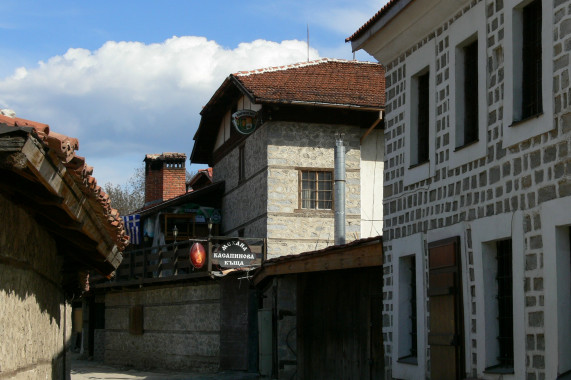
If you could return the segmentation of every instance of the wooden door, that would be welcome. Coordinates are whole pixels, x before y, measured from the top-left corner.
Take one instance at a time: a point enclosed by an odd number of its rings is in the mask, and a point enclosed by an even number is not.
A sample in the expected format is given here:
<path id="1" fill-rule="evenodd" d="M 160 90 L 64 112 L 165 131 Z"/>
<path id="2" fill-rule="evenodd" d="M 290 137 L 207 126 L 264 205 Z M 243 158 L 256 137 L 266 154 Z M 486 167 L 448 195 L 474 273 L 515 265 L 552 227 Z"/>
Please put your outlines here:
<path id="1" fill-rule="evenodd" d="M 376 295 L 382 290 L 382 267 L 369 268 L 319 272 L 303 274 L 298 277 L 298 313 L 297 338 L 298 378 L 306 380 L 328 380 L 383 379 L 382 334 L 381 318 L 382 308 L 382 299 Z"/>
<path id="2" fill-rule="evenodd" d="M 429 286 L 428 290 L 430 318 L 428 341 L 430 348 L 431 379 L 447 380 L 452 379 L 461 379 L 464 375 L 464 351 L 462 285 L 459 249 L 459 238 L 455 237 L 429 244 Z"/>

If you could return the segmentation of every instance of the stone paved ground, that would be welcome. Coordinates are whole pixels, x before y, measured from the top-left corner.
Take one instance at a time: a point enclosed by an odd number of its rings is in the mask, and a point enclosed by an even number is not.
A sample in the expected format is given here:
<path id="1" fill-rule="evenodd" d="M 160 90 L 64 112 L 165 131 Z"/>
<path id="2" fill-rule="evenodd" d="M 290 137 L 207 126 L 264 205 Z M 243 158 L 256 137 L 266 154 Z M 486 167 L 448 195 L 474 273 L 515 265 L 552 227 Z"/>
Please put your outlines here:
<path id="1" fill-rule="evenodd" d="M 71 365 L 71 380 L 96 380 L 100 379 L 113 380 L 212 380 L 216 379 L 225 380 L 250 380 L 259 379 L 258 374 L 239 372 L 222 372 L 214 374 L 205 374 L 177 372 L 161 370 L 151 371 L 142 371 L 126 368 L 108 366 L 94 361 L 82 360 L 76 355 L 73 355 Z"/>

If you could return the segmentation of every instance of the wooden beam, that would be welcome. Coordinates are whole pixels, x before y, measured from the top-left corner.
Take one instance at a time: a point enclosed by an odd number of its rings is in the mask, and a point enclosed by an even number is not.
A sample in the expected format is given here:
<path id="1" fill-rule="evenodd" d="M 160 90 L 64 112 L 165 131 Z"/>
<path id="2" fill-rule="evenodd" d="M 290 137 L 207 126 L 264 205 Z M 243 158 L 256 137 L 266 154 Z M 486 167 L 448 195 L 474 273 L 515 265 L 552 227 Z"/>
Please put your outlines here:
<path id="1" fill-rule="evenodd" d="M 8 136 L 0 138 L 0 152 L 19 152 L 22 148 L 26 140 L 26 138 L 19 136 L 15 137 Z"/>
<path id="2" fill-rule="evenodd" d="M 45 152 L 35 139 L 28 139 L 21 151 L 28 159 L 28 168 L 45 188 L 53 194 L 63 198 L 60 208 L 82 225 L 81 232 L 92 240 L 99 242 L 97 249 L 103 257 L 110 256 L 109 261 L 114 265 L 120 263 L 121 255 L 117 250 L 114 242 L 107 232 L 107 221 L 102 212 L 95 204 L 95 208 L 91 203 L 97 203 L 96 199 L 90 199 L 82 192 L 54 153 Z"/>
<path id="3" fill-rule="evenodd" d="M 302 255 L 262 266 L 254 277 L 254 284 L 257 285 L 266 278 L 271 276 L 333 270 L 370 267 L 383 265 L 382 258 L 382 243 L 377 243 L 361 246 L 344 248 L 328 252 Z"/>
<path id="4" fill-rule="evenodd" d="M 363 135 L 360 139 L 360 144 L 362 145 L 364 140 L 377 126 L 382 120 L 382 117 L 379 117 L 372 125 Z M 382 115 L 382 111 L 381 110 L 380 116 Z"/>

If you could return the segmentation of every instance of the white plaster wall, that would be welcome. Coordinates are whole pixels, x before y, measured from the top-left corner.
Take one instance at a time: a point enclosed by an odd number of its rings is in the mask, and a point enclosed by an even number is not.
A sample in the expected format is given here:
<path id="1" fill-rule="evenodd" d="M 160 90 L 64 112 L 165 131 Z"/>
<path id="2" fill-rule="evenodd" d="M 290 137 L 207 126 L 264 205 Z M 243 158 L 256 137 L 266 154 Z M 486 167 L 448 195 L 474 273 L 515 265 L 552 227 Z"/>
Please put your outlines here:
<path id="1" fill-rule="evenodd" d="M 361 145 L 360 179 L 361 189 L 361 238 L 365 238 L 382 235 L 383 217 L 383 207 L 382 203 L 383 193 L 384 147 L 384 135 L 383 130 L 374 130 L 364 139 Z"/>

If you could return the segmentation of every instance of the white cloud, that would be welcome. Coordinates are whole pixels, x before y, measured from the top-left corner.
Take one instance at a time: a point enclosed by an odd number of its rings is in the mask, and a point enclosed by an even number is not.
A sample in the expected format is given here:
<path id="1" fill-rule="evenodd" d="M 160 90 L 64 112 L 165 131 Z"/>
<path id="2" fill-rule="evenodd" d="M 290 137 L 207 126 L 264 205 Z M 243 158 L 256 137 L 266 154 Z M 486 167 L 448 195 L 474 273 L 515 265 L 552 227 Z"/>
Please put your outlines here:
<path id="1" fill-rule="evenodd" d="M 85 155 L 89 164 L 100 161 L 103 165 L 95 167 L 95 175 L 101 184 L 108 181 L 119 183 L 129 177 L 131 173 L 117 173 L 117 167 L 125 168 L 127 162 L 135 161 L 129 167 L 136 168 L 147 153 L 158 153 L 168 151 L 191 153 L 194 133 L 198 124 L 200 110 L 227 76 L 234 72 L 303 61 L 307 59 L 307 46 L 305 42 L 295 40 L 276 42 L 261 40 L 239 44 L 235 49 L 229 49 L 203 37 L 184 36 L 171 38 L 158 44 L 145 44 L 138 42 L 108 42 L 95 51 L 83 49 L 69 49 L 65 54 L 52 57 L 39 63 L 38 67 L 20 67 L 10 76 L 0 80 L 0 108 L 13 108 L 19 117 L 47 123 L 57 132 L 80 138 L 80 155 Z M 311 58 L 319 58 L 318 51 L 311 49 Z M 122 161 L 114 167 L 108 165 L 115 161 Z"/>

